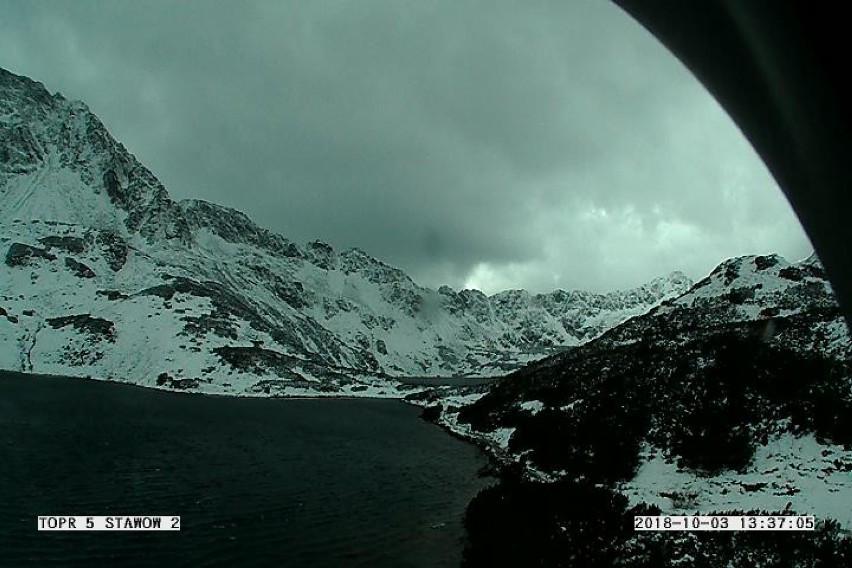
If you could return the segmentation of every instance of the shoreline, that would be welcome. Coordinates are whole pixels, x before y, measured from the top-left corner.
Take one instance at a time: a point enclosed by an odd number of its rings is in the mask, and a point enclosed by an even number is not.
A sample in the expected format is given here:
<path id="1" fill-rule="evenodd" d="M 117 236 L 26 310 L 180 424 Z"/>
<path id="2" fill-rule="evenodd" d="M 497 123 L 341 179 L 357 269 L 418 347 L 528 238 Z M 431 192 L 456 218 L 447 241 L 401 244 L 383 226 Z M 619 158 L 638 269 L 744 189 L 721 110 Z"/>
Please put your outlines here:
<path id="1" fill-rule="evenodd" d="M 363 390 L 364 394 L 357 392 L 331 392 L 279 393 L 273 394 L 246 392 L 214 392 L 191 388 L 182 389 L 158 385 L 147 385 L 138 383 L 88 375 L 83 376 L 39 373 L 0 369 L 0 380 L 15 378 L 21 380 L 46 379 L 67 380 L 84 380 L 102 383 L 119 384 L 148 390 L 180 394 L 240 398 L 277 399 L 360 399 L 399 400 L 415 406 L 423 406 L 405 399 L 410 395 L 442 387 L 451 388 L 464 388 L 464 386 L 441 385 L 439 384 L 432 386 L 424 384 L 407 386 L 402 391 L 394 384 L 378 387 L 371 385 L 374 389 L 386 389 L 388 392 L 378 394 L 368 388 Z M 471 378 L 477 381 L 496 380 L 489 376 L 488 378 Z M 453 377 L 447 379 L 460 380 L 465 379 Z"/>

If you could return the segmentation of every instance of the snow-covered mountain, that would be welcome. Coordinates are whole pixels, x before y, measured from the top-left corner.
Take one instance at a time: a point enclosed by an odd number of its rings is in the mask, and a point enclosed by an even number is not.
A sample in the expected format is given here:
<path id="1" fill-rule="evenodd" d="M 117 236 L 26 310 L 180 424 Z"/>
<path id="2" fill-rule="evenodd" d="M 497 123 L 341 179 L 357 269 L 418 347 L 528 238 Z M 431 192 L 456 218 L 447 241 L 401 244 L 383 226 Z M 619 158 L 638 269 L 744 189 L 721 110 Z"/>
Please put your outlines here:
<path id="1" fill-rule="evenodd" d="M 364 392 L 365 383 L 381 384 L 387 376 L 448 376 L 501 374 L 564 347 L 579 344 L 687 289 L 692 283 L 678 272 L 633 290 L 601 294 L 558 291 L 540 296 L 514 290 L 489 296 L 475 290 L 428 289 L 417 285 L 404 273 L 356 249 L 339 251 L 319 241 L 301 245 L 260 227 L 239 211 L 198 200 L 175 202 L 155 176 L 111 136 L 87 106 L 49 93 L 41 84 L 0 69 L 0 242 L 6 258 L 0 269 L 0 368 L 48 373 L 110 377 L 144 385 L 199 389 L 208 392 L 235 393 Z"/>
<path id="2" fill-rule="evenodd" d="M 847 566 L 852 541 L 838 537 L 852 529 L 852 374 L 852 340 L 821 265 L 815 256 L 794 264 L 772 254 L 727 260 L 688 291 L 608 331 L 595 340 L 531 364 L 499 381 L 487 391 L 437 398 L 425 392 L 417 396 L 424 405 L 437 403 L 428 413 L 458 433 L 481 441 L 507 464 L 510 481 L 479 497 L 468 510 L 473 540 L 470 557 L 494 559 L 517 550 L 530 550 L 529 563 L 548 564 L 573 553 L 586 542 L 599 543 L 598 549 L 585 551 L 605 565 L 776 565 L 766 559 L 785 558 L 793 565 L 813 565 L 813 558 L 832 560 L 824 565 Z M 785 541 L 790 535 L 754 539 L 729 533 L 685 533 L 677 535 L 632 532 L 633 514 L 708 514 L 714 511 L 757 511 L 814 515 L 821 520 L 819 532 Z M 543 519 L 533 534 L 519 525 L 532 515 Z"/>

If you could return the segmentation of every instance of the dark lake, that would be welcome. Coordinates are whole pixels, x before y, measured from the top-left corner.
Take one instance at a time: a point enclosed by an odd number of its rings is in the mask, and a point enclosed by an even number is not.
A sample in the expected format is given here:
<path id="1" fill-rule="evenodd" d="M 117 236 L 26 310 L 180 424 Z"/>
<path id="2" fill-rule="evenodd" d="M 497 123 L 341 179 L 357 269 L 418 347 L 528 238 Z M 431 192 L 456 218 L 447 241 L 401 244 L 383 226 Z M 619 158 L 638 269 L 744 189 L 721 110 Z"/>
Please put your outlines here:
<path id="1" fill-rule="evenodd" d="M 476 476 L 487 460 L 478 449 L 417 418 L 420 410 L 397 401 L 354 399 L 294 400 L 229 398 L 161 392 L 125 385 L 73 379 L 28 377 L 0 372 L 0 566 L 199 566 L 458 566 L 464 537 L 461 521 L 466 503 L 489 482 Z M 181 515 L 182 532 L 36 532 L 37 515 Z"/>

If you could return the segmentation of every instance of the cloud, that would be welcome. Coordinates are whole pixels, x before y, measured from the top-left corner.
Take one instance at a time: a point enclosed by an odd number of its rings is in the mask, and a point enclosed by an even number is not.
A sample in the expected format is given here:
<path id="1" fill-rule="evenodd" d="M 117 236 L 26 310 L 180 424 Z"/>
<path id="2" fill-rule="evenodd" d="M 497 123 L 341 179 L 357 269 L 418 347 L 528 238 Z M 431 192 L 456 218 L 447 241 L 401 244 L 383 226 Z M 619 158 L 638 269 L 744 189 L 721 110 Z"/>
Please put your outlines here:
<path id="1" fill-rule="evenodd" d="M 422 284 L 479 285 L 491 292 L 503 287 L 604 289 L 632 286 L 675 268 L 699 277 L 728 255 L 775 251 L 794 257 L 807 255 L 810 245 L 774 182 L 732 122 L 699 84 L 655 39 L 612 4 L 595 1 L 386 2 L 374 0 L 314 2 L 37 2 L 10 2 L 0 23 L 0 65 L 38 80 L 70 97 L 84 100 L 122 142 L 159 176 L 174 196 L 208 199 L 241 209 L 265 226 L 298 240 L 319 238 L 340 247 L 357 246 L 408 271 Z"/>

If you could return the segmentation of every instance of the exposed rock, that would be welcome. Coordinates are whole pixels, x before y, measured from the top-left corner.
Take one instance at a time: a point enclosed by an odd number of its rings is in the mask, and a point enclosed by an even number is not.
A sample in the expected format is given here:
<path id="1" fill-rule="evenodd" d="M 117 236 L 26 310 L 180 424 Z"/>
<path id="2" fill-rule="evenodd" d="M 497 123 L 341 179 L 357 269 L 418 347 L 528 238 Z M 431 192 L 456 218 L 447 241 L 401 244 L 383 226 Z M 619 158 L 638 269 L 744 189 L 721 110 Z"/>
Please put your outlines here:
<path id="1" fill-rule="evenodd" d="M 83 278 L 94 278 L 96 275 L 93 270 L 86 265 L 70 257 L 65 257 L 64 261 L 66 267 L 70 269 L 76 276 Z"/>
<path id="2" fill-rule="evenodd" d="M 239 211 L 201 200 L 184 200 L 179 203 L 192 230 L 206 229 L 228 242 L 246 244 L 262 248 L 276 255 L 293 258 L 302 258 L 302 253 L 297 245 L 284 237 L 258 226 L 243 213 Z"/>
<path id="3" fill-rule="evenodd" d="M 85 242 L 82 238 L 69 236 L 47 236 L 39 239 L 39 242 L 44 245 L 47 249 L 58 248 L 67 252 L 75 254 L 82 254 L 85 250 Z"/>
<path id="4" fill-rule="evenodd" d="M 28 264 L 30 260 L 39 258 L 49 260 L 56 260 L 57 257 L 44 249 L 20 243 L 14 243 L 9 247 L 5 259 L 5 264 L 11 267 L 16 266 L 22 266 Z"/>
<path id="5" fill-rule="evenodd" d="M 252 346 L 254 347 L 221 347 L 214 350 L 219 357 L 235 369 L 260 375 L 265 375 L 271 373 L 281 376 L 294 375 L 291 371 L 292 367 L 304 361 L 275 351 Z"/>
<path id="6" fill-rule="evenodd" d="M 106 231 L 98 232 L 97 241 L 110 268 L 115 272 L 119 271 L 124 265 L 127 259 L 128 251 L 128 247 L 126 243 L 118 234 Z"/>
<path id="7" fill-rule="evenodd" d="M 128 295 L 116 290 L 97 290 L 95 295 L 101 296 L 105 296 L 108 300 L 113 301 L 125 299 L 129 297 Z"/>
<path id="8" fill-rule="evenodd" d="M 308 244 L 306 257 L 313 264 L 325 270 L 331 270 L 336 264 L 336 255 L 334 249 L 328 244 L 318 240 Z"/>
<path id="9" fill-rule="evenodd" d="M 10 125 L 0 123 L 0 138 L 3 142 L 0 146 L 0 171 L 7 174 L 24 174 L 32 172 L 40 166 L 44 156 L 44 152 L 39 143 L 28 128 L 20 124 Z"/>
<path id="10" fill-rule="evenodd" d="M 114 341 L 115 329 L 115 323 L 104 318 L 94 317 L 89 314 L 78 314 L 73 315 L 46 319 L 46 322 L 55 329 L 63 328 L 69 325 L 80 331 L 96 336 L 102 336 L 110 341 Z"/>
<path id="11" fill-rule="evenodd" d="M 178 390 L 197 389 L 200 383 L 199 379 L 189 378 L 184 378 L 178 379 L 174 378 L 167 373 L 164 372 L 159 374 L 155 383 L 159 386 L 164 386 Z"/>

